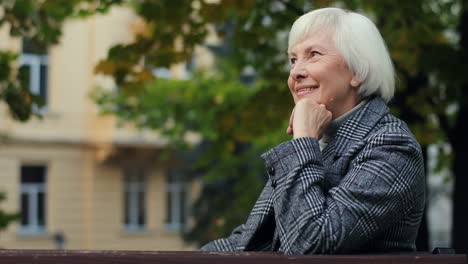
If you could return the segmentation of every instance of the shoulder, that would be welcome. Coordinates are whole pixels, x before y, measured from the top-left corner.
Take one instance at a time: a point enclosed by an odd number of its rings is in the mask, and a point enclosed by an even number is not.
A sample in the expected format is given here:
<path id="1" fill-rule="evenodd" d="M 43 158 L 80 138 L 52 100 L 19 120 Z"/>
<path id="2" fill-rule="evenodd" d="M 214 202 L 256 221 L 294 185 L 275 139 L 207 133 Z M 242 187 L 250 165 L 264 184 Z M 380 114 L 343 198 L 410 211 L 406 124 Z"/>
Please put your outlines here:
<path id="1" fill-rule="evenodd" d="M 408 147 L 413 147 L 419 152 L 421 152 L 421 148 L 415 137 L 411 131 L 406 123 L 402 120 L 396 117 L 390 113 L 383 115 L 382 117 L 373 129 L 369 133 L 366 142 L 377 141 L 382 141 L 387 144 L 391 143 L 396 144 L 407 144 Z"/>
<path id="2" fill-rule="evenodd" d="M 410 182 L 417 184 L 424 180 L 424 167 L 423 156 L 421 148 L 415 137 L 411 132 L 405 122 L 389 113 L 380 118 L 381 119 L 362 142 L 363 147 L 358 153 L 353 161 L 352 165 L 356 166 L 360 166 L 364 163 L 371 163 L 373 168 L 383 173 L 385 171 L 389 175 L 393 175 L 392 178 L 397 179 L 401 182 Z"/>
<path id="3" fill-rule="evenodd" d="M 416 139 L 404 121 L 396 117 L 389 112 L 389 108 L 383 100 L 377 97 L 367 98 L 367 103 L 351 116 L 338 130 L 335 140 L 335 146 L 336 154 L 341 155 L 350 155 L 357 154 L 365 147 L 370 147 L 381 144 L 404 144 L 408 143 L 412 148 L 421 149 Z"/>

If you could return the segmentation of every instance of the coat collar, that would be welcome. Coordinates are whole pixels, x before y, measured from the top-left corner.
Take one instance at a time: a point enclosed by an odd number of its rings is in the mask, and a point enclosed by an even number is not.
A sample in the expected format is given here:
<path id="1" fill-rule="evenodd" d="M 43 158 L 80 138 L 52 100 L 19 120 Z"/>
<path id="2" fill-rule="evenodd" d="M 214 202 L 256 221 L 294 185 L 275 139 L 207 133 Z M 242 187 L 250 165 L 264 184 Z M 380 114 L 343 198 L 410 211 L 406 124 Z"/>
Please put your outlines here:
<path id="1" fill-rule="evenodd" d="M 327 157 L 331 155 L 336 156 L 341 156 L 354 144 L 365 138 L 371 130 L 377 124 L 381 118 L 389 112 L 389 109 L 384 101 L 379 97 L 371 97 L 367 103 L 357 111 L 346 121 L 339 127 L 335 137 L 327 146 L 323 151 L 323 156 Z"/>

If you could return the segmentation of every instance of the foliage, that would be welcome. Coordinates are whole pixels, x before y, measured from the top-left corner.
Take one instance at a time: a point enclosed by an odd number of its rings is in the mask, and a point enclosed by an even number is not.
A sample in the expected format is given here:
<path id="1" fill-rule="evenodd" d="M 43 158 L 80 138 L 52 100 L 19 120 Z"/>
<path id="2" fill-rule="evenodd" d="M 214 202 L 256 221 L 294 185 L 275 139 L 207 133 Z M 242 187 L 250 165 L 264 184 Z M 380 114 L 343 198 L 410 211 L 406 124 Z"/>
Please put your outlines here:
<path id="1" fill-rule="evenodd" d="M 145 82 L 136 77 L 143 71 L 150 73 L 153 68 L 167 65 L 163 58 L 168 58 L 170 63 L 178 63 L 180 58 L 189 59 L 195 45 L 202 45 L 206 38 L 185 38 L 198 41 L 181 44 L 179 49 L 171 50 L 172 56 L 158 56 L 164 43 L 171 43 L 174 47 L 181 38 L 173 28 L 184 28 L 186 20 L 157 22 L 154 17 L 144 17 L 149 30 L 134 43 L 116 46 L 120 52 L 109 51 L 109 56 L 96 67 L 96 72 L 113 75 L 119 88 L 118 93 L 99 91 L 92 95 L 105 113 L 113 112 L 124 120 L 131 121 L 141 127 L 156 129 L 167 137 L 172 144 L 181 145 L 188 130 L 201 134 L 204 143 L 198 147 L 198 158 L 193 166 L 197 173 L 203 175 L 203 189 L 201 197 L 194 203 L 193 212 L 197 224 L 187 236 L 188 239 L 203 243 L 230 232 L 234 226 L 244 221 L 265 181 L 262 164 L 258 156 L 272 145 L 287 140 L 285 132 L 293 104 L 286 87 L 287 61 L 285 44 L 278 46 L 277 29 L 286 32 L 295 16 L 285 16 L 283 4 L 272 10 L 267 2 L 239 1 L 224 1 L 217 4 L 201 3 L 199 7 L 188 10 L 182 17 L 199 17 L 204 29 L 211 23 L 219 22 L 217 32 L 224 41 L 220 46 L 208 46 L 219 58 L 215 73 L 205 73 L 195 72 L 190 80 L 182 81 L 158 79 L 148 86 L 141 85 Z M 161 13 L 171 13 L 171 1 L 159 1 L 157 7 L 148 7 L 155 3 L 151 1 L 139 1 L 145 8 L 136 7 L 137 12 L 150 9 L 168 10 Z M 257 80 L 248 85 L 242 83 L 240 77 L 246 64 L 256 69 Z M 173 34 L 163 39 L 155 36 L 166 27 L 165 23 L 181 23 L 167 26 Z M 257 42 L 246 24 L 261 31 L 256 37 L 262 37 L 263 41 Z M 281 21 L 261 22 L 265 16 L 276 16 L 288 21 Z M 144 47 L 134 48 L 143 38 L 149 38 L 152 43 Z M 194 6 L 195 1 L 188 1 L 184 6 Z"/>
<path id="2" fill-rule="evenodd" d="M 89 16 L 93 14 L 107 12 L 111 6 L 121 3 L 124 0 L 46 0 L 42 1 L 30 0 L 3 0 L 0 6 L 0 27 L 7 27 L 9 31 L 10 36 L 28 38 L 33 43 L 43 46 L 47 46 L 57 44 L 62 34 L 62 26 L 66 19 L 74 17 L 81 18 Z M 33 111 L 33 104 L 40 108 L 44 103 L 42 98 L 31 93 L 25 80 L 27 77 L 16 71 L 15 63 L 17 62 L 18 56 L 10 51 L 4 51 L 0 50 L 0 64 L 2 71 L 0 74 L 0 100 L 2 100 L 8 105 L 11 115 L 16 120 L 25 122 L 33 115 L 40 116 L 37 112 Z"/>
<path id="3" fill-rule="evenodd" d="M 197 155 L 192 167 L 191 174 L 203 175 L 204 191 L 193 207 L 198 225 L 186 237 L 196 241 L 208 241 L 228 232 L 235 225 L 244 220 L 265 181 L 261 162 L 258 158 L 259 153 L 275 142 L 280 142 L 286 139 L 284 131 L 287 124 L 283 119 L 276 119 L 278 113 L 273 109 L 268 113 L 257 103 L 265 97 L 268 90 L 264 83 L 259 81 L 254 85 L 248 86 L 239 82 L 237 73 L 209 77 L 202 73 L 197 73 L 189 80 L 169 80 L 159 79 L 147 86 L 143 93 L 131 96 L 122 92 L 118 93 L 109 93 L 98 89 L 93 96 L 104 112 L 117 114 L 122 120 L 130 121 L 139 127 L 156 129 L 171 141 L 171 149 L 184 146 L 189 132 L 195 132 L 201 135 L 203 139 L 202 145 L 192 146 L 192 156 Z M 255 117 L 268 115 L 270 119 Z M 225 73 L 230 71 L 226 68 Z"/>
<path id="4" fill-rule="evenodd" d="M 25 121 L 30 117 L 31 113 L 31 105 L 35 97 L 24 86 L 19 85 L 19 82 L 15 79 L 11 79 L 12 71 L 13 67 L 12 65 L 18 56 L 8 51 L 0 51 L 0 66 L 2 70 L 0 74 L 0 97 L 8 104 L 10 111 L 12 115 L 16 120 Z"/>
<path id="5" fill-rule="evenodd" d="M 6 229 L 10 223 L 19 219 L 20 215 L 16 213 L 8 213 L 3 210 L 0 210 L 0 231 Z M 5 194 L 1 193 L 0 194 L 0 202 L 3 202 L 6 198 Z"/>

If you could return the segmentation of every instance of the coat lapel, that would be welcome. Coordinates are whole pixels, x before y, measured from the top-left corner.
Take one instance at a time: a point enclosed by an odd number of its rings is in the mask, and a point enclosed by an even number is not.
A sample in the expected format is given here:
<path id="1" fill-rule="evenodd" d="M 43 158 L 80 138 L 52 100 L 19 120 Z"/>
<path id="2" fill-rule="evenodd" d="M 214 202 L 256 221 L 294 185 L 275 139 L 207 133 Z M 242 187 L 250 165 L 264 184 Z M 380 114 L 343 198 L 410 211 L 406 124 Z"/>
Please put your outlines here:
<path id="1" fill-rule="evenodd" d="M 366 104 L 349 118 L 338 130 L 336 135 L 333 139 L 322 152 L 324 162 L 327 163 L 332 162 L 332 160 L 343 155 L 346 152 L 356 143 L 363 140 L 375 126 L 383 116 L 389 112 L 388 107 L 382 99 L 378 97 L 369 98 L 369 102 Z"/>

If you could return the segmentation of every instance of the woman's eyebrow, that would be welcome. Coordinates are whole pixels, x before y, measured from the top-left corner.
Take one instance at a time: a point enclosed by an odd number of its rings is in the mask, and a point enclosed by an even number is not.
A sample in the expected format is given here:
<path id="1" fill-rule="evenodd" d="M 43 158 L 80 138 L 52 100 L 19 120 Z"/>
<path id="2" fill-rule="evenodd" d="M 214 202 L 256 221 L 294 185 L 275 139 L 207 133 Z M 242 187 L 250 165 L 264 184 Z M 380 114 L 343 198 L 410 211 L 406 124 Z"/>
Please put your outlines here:
<path id="1" fill-rule="evenodd" d="M 317 44 L 313 44 L 309 46 L 304 50 L 306 54 L 307 53 L 308 53 L 312 51 L 313 50 L 318 48 L 318 49 L 322 50 L 326 49 L 322 46 Z"/>
<path id="2" fill-rule="evenodd" d="M 318 48 L 319 49 L 323 50 L 326 49 L 322 46 L 317 44 L 312 44 L 308 46 L 304 49 L 304 54 L 308 54 L 309 53 L 313 50 Z M 288 55 L 289 57 L 296 56 L 297 56 L 296 52 L 289 52 Z"/>

